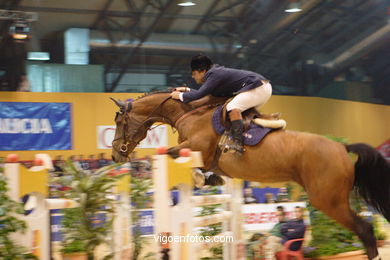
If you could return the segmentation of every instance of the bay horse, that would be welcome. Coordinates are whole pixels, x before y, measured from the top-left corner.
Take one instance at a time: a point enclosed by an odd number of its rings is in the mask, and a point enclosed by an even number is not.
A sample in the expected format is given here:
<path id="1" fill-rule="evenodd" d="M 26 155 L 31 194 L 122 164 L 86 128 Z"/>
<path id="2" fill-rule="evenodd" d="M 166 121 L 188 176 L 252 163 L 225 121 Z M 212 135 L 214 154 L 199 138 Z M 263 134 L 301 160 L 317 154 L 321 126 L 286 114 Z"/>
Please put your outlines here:
<path id="1" fill-rule="evenodd" d="M 374 207 L 390 222 L 390 164 L 372 147 L 365 144 L 357 144 L 345 145 L 315 134 L 286 130 L 278 130 L 270 132 L 259 144 L 253 146 L 245 146 L 246 150 L 241 157 L 228 153 L 222 153 L 216 163 L 221 172 L 233 178 L 240 178 L 248 181 L 265 182 L 275 182 L 294 181 L 303 186 L 312 205 L 355 233 L 363 243 L 369 259 L 380 259 L 377 248 L 372 226 L 359 217 L 350 207 L 349 196 L 353 188 L 370 204 Z M 120 109 L 115 118 L 116 130 L 113 145 L 112 156 L 115 162 L 128 161 L 129 153 L 133 151 L 137 144 L 146 137 L 148 131 L 154 123 L 159 122 L 169 124 L 179 132 L 179 144 L 169 149 L 168 153 L 173 156 L 177 156 L 180 149 L 189 148 L 194 151 L 201 151 L 204 162 L 204 169 L 211 169 L 215 160 L 219 136 L 214 132 L 211 121 L 215 106 L 204 106 L 194 110 L 192 106 L 170 98 L 170 93 L 148 93 L 132 102 L 125 102 L 118 100 L 114 100 Z M 358 160 L 354 163 L 348 153 L 358 154 Z"/>

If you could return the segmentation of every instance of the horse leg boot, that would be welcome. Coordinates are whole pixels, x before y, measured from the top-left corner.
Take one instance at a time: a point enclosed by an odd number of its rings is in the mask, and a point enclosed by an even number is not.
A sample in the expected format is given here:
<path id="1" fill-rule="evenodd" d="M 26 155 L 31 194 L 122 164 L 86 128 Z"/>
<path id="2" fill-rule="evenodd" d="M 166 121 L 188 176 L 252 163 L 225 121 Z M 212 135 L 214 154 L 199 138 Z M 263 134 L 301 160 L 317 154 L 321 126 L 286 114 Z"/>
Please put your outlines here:
<path id="1" fill-rule="evenodd" d="M 231 125 L 231 130 L 233 137 L 234 142 L 232 146 L 232 148 L 236 151 L 237 155 L 241 156 L 242 155 L 244 151 L 243 144 L 243 122 L 242 118 L 241 111 L 237 109 L 234 109 L 229 112 L 229 116 L 232 126 Z"/>
<path id="2" fill-rule="evenodd" d="M 214 174 L 205 174 L 201 169 L 197 168 L 193 172 L 192 176 L 194 183 L 194 184 L 197 188 L 201 188 L 205 185 L 209 185 L 213 186 L 222 185 L 225 183 L 221 176 Z M 187 140 L 183 142 L 182 141 L 179 145 L 172 147 L 170 147 L 167 152 L 168 155 L 175 159 L 179 157 L 180 155 L 180 150 L 184 148 L 191 148 L 191 143 Z"/>
<path id="3" fill-rule="evenodd" d="M 187 139 L 186 141 L 180 143 L 179 145 L 175 146 L 169 148 L 167 152 L 168 155 L 175 159 L 179 157 L 180 155 L 180 150 L 184 148 L 191 148 L 190 143 Z"/>

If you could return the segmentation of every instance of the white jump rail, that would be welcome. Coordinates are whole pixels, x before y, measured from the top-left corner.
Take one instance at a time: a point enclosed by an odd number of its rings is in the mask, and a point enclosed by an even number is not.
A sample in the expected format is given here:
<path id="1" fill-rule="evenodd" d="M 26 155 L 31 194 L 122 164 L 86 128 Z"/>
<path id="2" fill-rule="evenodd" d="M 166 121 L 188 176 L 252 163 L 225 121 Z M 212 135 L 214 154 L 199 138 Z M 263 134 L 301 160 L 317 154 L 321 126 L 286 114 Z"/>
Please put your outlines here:
<path id="1" fill-rule="evenodd" d="M 222 222 L 223 232 L 216 236 L 233 236 L 233 242 L 229 243 L 223 243 L 223 260 L 230 260 L 237 259 L 237 252 L 236 243 L 241 240 L 241 210 L 242 200 L 241 183 L 233 181 L 232 179 L 226 179 L 226 184 L 224 188 L 225 194 L 211 195 L 193 196 L 192 171 L 194 167 L 204 166 L 194 164 L 194 160 L 189 157 L 182 157 L 174 160 L 165 155 L 155 155 L 153 159 L 154 196 L 155 212 L 155 234 L 168 233 L 174 237 L 196 237 L 196 233 L 195 228 L 206 226 Z M 189 243 L 175 242 L 169 245 L 170 260 L 197 260 L 200 258 L 198 254 L 201 249 L 209 248 L 218 244 L 214 242 L 210 243 L 193 242 Z M 219 211 L 212 215 L 197 217 L 193 215 L 195 207 L 213 204 L 224 204 L 224 210 Z M 170 189 L 175 186 L 179 191 L 179 203 L 174 206 L 170 206 Z M 199 159 L 199 154 L 195 154 L 195 158 Z"/>
<path id="2" fill-rule="evenodd" d="M 77 207 L 77 203 L 72 200 L 60 198 L 53 199 L 47 198 L 48 194 L 48 172 L 45 166 L 34 166 L 29 169 L 26 168 L 19 163 L 6 163 L 4 167 L 4 172 L 8 182 L 9 190 L 8 194 L 12 200 L 19 201 L 23 195 L 30 195 L 25 207 L 26 210 L 34 209 L 32 213 L 28 215 L 19 217 L 27 223 L 27 230 L 24 234 L 18 233 L 12 236 L 17 242 L 28 249 L 41 260 L 48 260 L 52 259 L 50 252 L 50 210 Z M 115 217 L 113 227 L 111 251 L 115 254 L 113 260 L 125 259 L 129 259 L 131 251 L 130 230 L 131 225 L 129 212 L 130 205 L 128 191 L 128 180 L 127 183 L 118 183 L 114 196 L 117 198 L 118 202 L 115 206 Z"/>

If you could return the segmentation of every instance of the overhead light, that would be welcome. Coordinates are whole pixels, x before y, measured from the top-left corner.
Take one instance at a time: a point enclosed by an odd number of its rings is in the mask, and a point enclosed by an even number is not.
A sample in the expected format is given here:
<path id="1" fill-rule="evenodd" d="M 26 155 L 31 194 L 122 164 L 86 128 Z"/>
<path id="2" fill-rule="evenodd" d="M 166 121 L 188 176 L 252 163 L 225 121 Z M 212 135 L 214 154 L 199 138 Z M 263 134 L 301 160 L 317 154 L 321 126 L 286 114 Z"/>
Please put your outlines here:
<path id="1" fill-rule="evenodd" d="M 50 56 L 48 52 L 28 52 L 27 55 L 27 59 L 30 60 L 39 60 L 41 61 L 46 60 L 50 60 Z"/>
<path id="2" fill-rule="evenodd" d="M 22 21 L 15 21 L 9 28 L 9 33 L 14 40 L 19 41 L 24 41 L 29 39 L 30 37 L 30 28 L 27 23 L 28 22 Z"/>
<path id="3" fill-rule="evenodd" d="M 177 4 L 180 6 L 187 7 L 189 6 L 193 6 L 197 4 L 191 1 L 183 1 Z"/>
<path id="4" fill-rule="evenodd" d="M 294 12 L 298 12 L 302 11 L 301 6 L 299 0 L 290 0 L 290 1 L 286 9 L 285 8 L 285 12 L 293 13 Z"/>

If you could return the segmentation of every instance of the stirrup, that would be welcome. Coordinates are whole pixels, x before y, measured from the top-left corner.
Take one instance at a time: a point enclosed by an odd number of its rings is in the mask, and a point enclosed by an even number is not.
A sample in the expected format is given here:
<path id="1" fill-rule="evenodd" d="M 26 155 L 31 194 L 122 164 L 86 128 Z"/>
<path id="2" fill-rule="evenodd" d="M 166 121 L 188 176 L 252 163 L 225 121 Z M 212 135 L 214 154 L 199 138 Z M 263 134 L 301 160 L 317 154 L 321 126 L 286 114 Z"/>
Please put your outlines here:
<path id="1" fill-rule="evenodd" d="M 242 156 L 245 150 L 243 145 L 237 144 L 239 143 L 234 142 L 229 148 L 233 150 L 234 150 L 235 154 L 238 156 Z"/>

